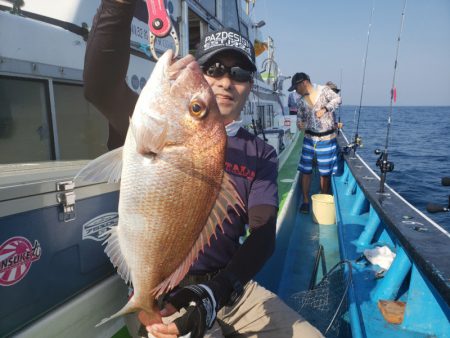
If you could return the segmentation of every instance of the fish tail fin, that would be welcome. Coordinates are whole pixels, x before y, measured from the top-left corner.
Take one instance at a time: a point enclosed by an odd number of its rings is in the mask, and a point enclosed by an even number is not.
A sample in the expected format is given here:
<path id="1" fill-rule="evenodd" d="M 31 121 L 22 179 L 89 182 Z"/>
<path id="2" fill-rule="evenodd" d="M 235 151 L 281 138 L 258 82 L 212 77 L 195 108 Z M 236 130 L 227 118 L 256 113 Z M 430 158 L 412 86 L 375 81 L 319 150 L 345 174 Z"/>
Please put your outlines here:
<path id="1" fill-rule="evenodd" d="M 139 304 L 135 302 L 135 297 L 131 297 L 127 304 L 121 309 L 110 317 L 102 319 L 95 327 L 97 327 L 117 317 L 142 310 L 146 312 L 148 317 L 151 318 L 157 316 L 155 312 L 155 307 L 150 307 L 146 306 L 143 304 Z"/>
<path id="2" fill-rule="evenodd" d="M 133 299 L 135 297 L 132 297 L 123 308 L 111 316 L 107 318 L 102 319 L 100 323 L 98 323 L 95 327 L 102 325 L 110 320 L 126 314 L 138 311 L 141 307 L 137 305 Z"/>

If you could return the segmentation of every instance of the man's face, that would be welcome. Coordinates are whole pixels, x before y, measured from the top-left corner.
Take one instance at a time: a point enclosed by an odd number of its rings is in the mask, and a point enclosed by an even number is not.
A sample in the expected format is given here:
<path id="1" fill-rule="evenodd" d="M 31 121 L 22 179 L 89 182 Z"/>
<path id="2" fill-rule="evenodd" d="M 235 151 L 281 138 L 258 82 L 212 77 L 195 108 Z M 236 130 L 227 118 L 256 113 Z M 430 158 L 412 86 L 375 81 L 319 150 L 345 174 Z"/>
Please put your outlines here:
<path id="1" fill-rule="evenodd" d="M 224 117 L 225 124 L 229 124 L 234 120 L 238 120 L 241 112 L 245 104 L 252 87 L 253 81 L 239 82 L 230 78 L 230 74 L 226 73 L 222 76 L 218 77 L 209 76 L 205 74 L 205 77 L 215 95 L 218 106 L 221 113 Z M 216 56 L 213 61 L 222 63 L 224 66 L 229 67 L 240 66 L 239 57 L 232 55 L 225 55 Z"/>
<path id="2" fill-rule="evenodd" d="M 302 81 L 296 84 L 296 92 L 302 96 L 307 94 L 306 81 Z"/>

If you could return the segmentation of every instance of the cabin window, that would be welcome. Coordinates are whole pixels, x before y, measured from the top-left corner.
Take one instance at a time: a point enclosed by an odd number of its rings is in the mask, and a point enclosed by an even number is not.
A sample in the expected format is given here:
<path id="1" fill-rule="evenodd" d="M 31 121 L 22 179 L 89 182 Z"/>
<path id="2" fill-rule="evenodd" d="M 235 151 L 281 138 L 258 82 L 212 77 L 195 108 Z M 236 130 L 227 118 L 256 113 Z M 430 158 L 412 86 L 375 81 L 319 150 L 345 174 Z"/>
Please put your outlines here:
<path id="1" fill-rule="evenodd" d="M 258 105 L 257 108 L 258 113 L 257 118 L 257 124 L 258 130 L 266 128 L 265 127 L 265 107 L 261 105 Z"/>
<path id="2" fill-rule="evenodd" d="M 198 3 L 210 14 L 214 17 L 216 16 L 216 0 L 194 0 Z"/>
<path id="3" fill-rule="evenodd" d="M 201 38 L 208 30 L 208 24 L 203 20 L 195 13 L 190 9 L 188 13 L 189 27 L 189 53 L 194 55 L 197 48 Z"/>
<path id="4" fill-rule="evenodd" d="M 273 105 L 267 105 L 265 122 L 266 123 L 266 127 L 268 128 L 273 126 L 273 120 L 274 116 L 273 109 Z"/>
<path id="5" fill-rule="evenodd" d="M 243 24 L 245 23 L 240 22 L 240 31 L 242 35 L 248 38 L 249 38 L 249 34 L 247 25 Z"/>
<path id="6" fill-rule="evenodd" d="M 47 85 L 46 81 L 15 78 L 0 76 L 0 164 L 46 161 L 50 160 L 54 158 L 53 150 L 52 132 Z"/>
<path id="7" fill-rule="evenodd" d="M 223 22 L 225 27 L 231 27 L 238 31 L 240 30 L 238 15 L 237 1 L 232 1 L 228 0 L 226 1 L 222 1 L 223 7 L 222 11 L 223 13 Z"/>
<path id="8" fill-rule="evenodd" d="M 79 85 L 75 85 L 59 83 L 54 83 L 55 106 L 58 135 L 60 159 L 65 160 L 92 159 L 108 151 L 106 143 L 108 138 L 108 124 L 106 118 L 91 104 L 86 101 L 83 94 L 83 87 Z"/>
<path id="9" fill-rule="evenodd" d="M 251 104 L 252 103 L 248 102 L 244 105 L 243 111 L 243 115 L 251 115 Z"/>

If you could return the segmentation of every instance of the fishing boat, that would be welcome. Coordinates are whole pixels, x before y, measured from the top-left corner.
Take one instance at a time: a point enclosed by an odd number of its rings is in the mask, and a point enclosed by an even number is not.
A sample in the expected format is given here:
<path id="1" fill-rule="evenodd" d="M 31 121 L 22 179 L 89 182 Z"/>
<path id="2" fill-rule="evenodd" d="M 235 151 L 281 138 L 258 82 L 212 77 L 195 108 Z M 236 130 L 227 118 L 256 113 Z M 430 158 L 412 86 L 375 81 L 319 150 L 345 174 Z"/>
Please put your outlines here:
<path id="1" fill-rule="evenodd" d="M 380 178 L 359 155 L 351 151 L 339 157 L 339 171 L 332 178 L 335 214 L 335 223 L 316 224 L 311 216 L 298 213 L 301 197 L 301 192 L 297 183 L 292 185 L 278 219 L 276 251 L 257 278 L 260 283 L 275 292 L 329 337 L 450 337 L 450 266 L 448 262 L 450 235 L 447 231 L 409 203 L 387 184 L 384 192 L 380 193 Z M 351 144 L 345 134 L 341 133 L 337 140 L 342 150 Z M 370 252 L 386 250 L 392 255 L 378 255 L 379 260 L 372 264 Z M 280 181 L 299 176 L 294 169 L 286 170 Z M 318 207 L 317 212 L 326 213 L 329 206 L 324 203 Z M 319 195 L 319 185 L 317 179 L 311 193 Z M 383 259 L 391 262 L 384 267 Z M 325 219 L 322 214 L 318 219 Z"/>
<path id="2" fill-rule="evenodd" d="M 96 324 L 126 302 L 128 289 L 115 272 L 104 252 L 103 242 L 108 228 L 117 224 L 118 184 L 74 184 L 73 178 L 86 162 L 107 151 L 108 124 L 105 118 L 84 98 L 82 75 L 87 36 L 100 1 L 74 0 L 58 3 L 48 0 L 33 2 L 10 1 L 0 0 L 0 262 L 0 337 L 111 337 L 125 325 L 122 318 L 96 328 Z M 259 27 L 248 16 L 247 3 L 240 1 L 182 1 L 177 0 L 163 2 L 177 36 L 159 37 L 151 42 L 148 21 L 149 15 L 145 1 L 138 2 L 131 29 L 131 57 L 126 80 L 130 88 L 139 93 L 145 84 L 155 64 L 155 58 L 169 48 L 178 50 L 181 57 L 193 50 L 201 35 L 208 30 L 216 30 L 229 25 L 254 41 Z M 257 74 L 253 92 L 242 114 L 246 127 L 266 138 L 282 156 L 298 136 L 283 114 L 281 83 L 275 75 L 280 73 L 273 61 L 273 41 L 265 62 L 269 67 L 267 81 Z"/>
<path id="3" fill-rule="evenodd" d="M 0 337 L 129 337 L 122 317 L 98 327 L 94 326 L 126 303 L 128 288 L 116 274 L 101 246 L 107 229 L 117 223 L 118 185 L 103 183 L 74 186 L 73 177 L 86 161 L 106 152 L 107 122 L 83 97 L 82 76 L 86 37 L 99 1 L 75 0 L 61 4 L 50 1 L 26 2 L 0 0 L 0 96 L 2 104 L 0 119 L 0 276 Z M 297 131 L 294 118 L 283 114 L 282 77 L 272 54 L 268 52 L 266 74 L 258 74 L 252 94 L 242 114 L 246 127 L 268 141 L 279 153 L 280 164 L 278 181 L 280 201 L 276 251 L 256 278 L 260 283 L 277 294 L 321 330 L 326 336 L 343 337 L 449 337 L 450 267 L 449 263 L 450 234 L 412 206 L 383 182 L 384 192 L 380 193 L 380 177 L 367 166 L 342 132 L 339 137 L 340 149 L 350 149 L 339 158 L 339 173 L 332 178 L 334 213 L 334 224 L 320 224 L 322 216 L 330 214 L 326 206 L 307 215 L 298 213 L 300 194 L 297 166 L 303 135 Z M 180 55 L 186 55 L 205 30 L 229 26 L 246 33 L 252 41 L 258 36 L 258 24 L 252 22 L 246 11 L 250 1 L 173 1 L 165 3 L 171 18 L 178 26 Z M 140 93 L 155 63 L 149 44 L 148 13 L 143 2 L 138 8 L 132 24 L 131 58 L 127 78 L 129 87 Z M 386 247 L 396 256 L 387 270 L 371 263 L 363 252 Z M 171 36 L 155 40 L 155 52 L 160 54 L 167 48 L 177 48 Z M 319 188 L 313 184 L 313 195 Z"/>
<path id="4" fill-rule="evenodd" d="M 277 250 L 259 274 L 257 280 L 276 293 L 314 325 L 327 337 L 450 337 L 450 245 L 450 233 L 412 205 L 386 183 L 387 174 L 394 169 L 394 164 L 388 158 L 388 143 L 393 104 L 395 100 L 395 78 L 400 40 L 403 27 L 406 2 L 403 7 L 400 32 L 398 36 L 387 128 L 385 150 L 374 150 L 378 158 L 376 165 L 380 170 L 380 175 L 376 174 L 357 152 L 361 144 L 361 136 L 358 132 L 371 24 L 369 29 L 361 90 L 361 96 L 355 134 L 348 137 L 343 131 L 338 132 L 337 138 L 340 150 L 337 174 L 331 176 L 333 197 L 319 193 L 318 168 L 314 173 L 315 181 L 312 191 L 312 215 L 299 214 L 297 210 L 301 200 L 301 193 L 298 184 L 294 184 L 286 197 L 277 225 Z M 446 208 L 432 206 L 427 209 L 445 211 Z M 295 166 L 287 176 L 294 177 Z M 299 181 L 296 173 L 294 181 Z"/>

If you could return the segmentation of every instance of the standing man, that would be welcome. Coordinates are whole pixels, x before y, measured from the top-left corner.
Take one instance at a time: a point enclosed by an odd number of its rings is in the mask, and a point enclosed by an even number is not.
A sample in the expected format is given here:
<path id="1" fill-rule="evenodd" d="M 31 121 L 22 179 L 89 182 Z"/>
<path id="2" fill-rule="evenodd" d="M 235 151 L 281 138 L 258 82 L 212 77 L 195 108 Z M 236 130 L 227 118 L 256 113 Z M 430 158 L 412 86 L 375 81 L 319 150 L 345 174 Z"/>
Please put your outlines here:
<path id="1" fill-rule="evenodd" d="M 330 81 L 329 81 L 325 84 L 327 86 L 331 89 L 337 94 L 341 93 L 340 92 L 340 90 L 334 82 Z"/>
<path id="2" fill-rule="evenodd" d="M 291 87 L 287 90 L 291 91 L 295 90 L 301 97 L 299 103 L 297 117 L 297 127 L 305 132 L 301 157 L 298 168 L 302 174 L 302 181 L 303 201 L 299 210 L 302 213 L 309 213 L 310 209 L 310 199 L 309 194 L 311 178 L 313 158 L 316 157 L 320 176 L 320 182 L 321 192 L 325 194 L 329 193 L 330 189 L 330 175 L 337 171 L 337 157 L 336 124 L 334 113 L 342 101 L 340 96 L 327 86 L 312 84 L 308 75 L 304 73 L 297 73 L 293 76 Z"/>
<path id="3" fill-rule="evenodd" d="M 339 89 L 335 83 L 331 81 L 328 81 L 325 85 L 329 87 L 330 89 L 341 97 L 341 103 L 339 104 L 342 104 L 342 98 L 339 93 L 340 93 L 341 89 Z M 343 128 L 343 123 L 338 121 L 338 119 L 336 119 L 336 111 L 337 110 L 333 111 L 333 116 L 335 123 L 336 128 L 341 129 Z M 340 121 L 340 116 L 339 119 Z"/>
<path id="4" fill-rule="evenodd" d="M 139 315 L 140 320 L 153 337 L 177 337 L 191 332 L 191 338 L 208 337 L 239 336 L 277 337 L 323 337 L 318 331 L 284 303 L 273 293 L 265 289 L 252 280 L 274 251 L 278 204 L 277 179 L 277 158 L 275 149 L 243 128 L 240 113 L 253 86 L 253 75 L 256 70 L 254 50 L 249 40 L 230 28 L 217 32 L 210 32 L 202 38 L 195 56 L 216 98 L 220 111 L 224 118 L 228 137 L 227 142 L 225 169 L 231 176 L 246 208 L 239 215 L 231 208 L 227 210 L 229 219 L 223 223 L 224 231 L 211 238 L 211 245 L 201 252 L 181 284 L 163 298 L 164 308 L 161 312 L 164 323 L 150 322 L 143 311 Z M 123 145 L 129 123 L 138 95 L 127 86 L 125 80 L 130 54 L 130 26 L 137 0 L 102 0 L 90 34 L 86 53 L 84 75 L 86 96 L 108 119 L 110 124 L 109 147 L 114 148 Z M 250 234 L 241 246 L 239 238 L 245 234 L 245 224 L 250 226 Z M 176 63 L 179 68 L 187 65 L 186 57 Z"/>

